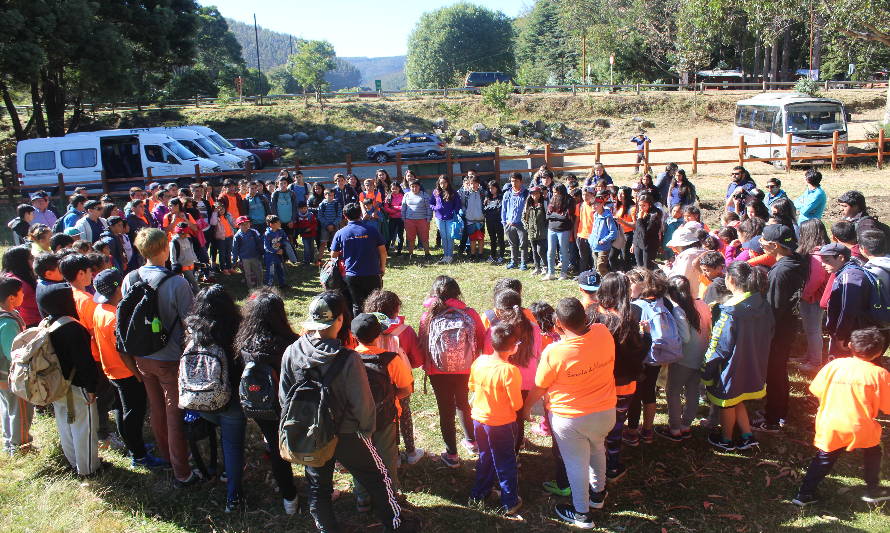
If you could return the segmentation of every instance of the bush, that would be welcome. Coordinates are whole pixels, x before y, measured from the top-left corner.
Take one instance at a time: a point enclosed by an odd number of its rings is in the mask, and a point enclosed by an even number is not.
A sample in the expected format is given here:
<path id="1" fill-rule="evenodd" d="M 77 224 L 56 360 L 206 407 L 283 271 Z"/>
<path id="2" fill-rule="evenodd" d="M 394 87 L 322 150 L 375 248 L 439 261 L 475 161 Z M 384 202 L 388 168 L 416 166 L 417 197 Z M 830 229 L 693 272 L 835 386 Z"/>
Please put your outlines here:
<path id="1" fill-rule="evenodd" d="M 821 97 L 820 89 L 820 85 L 818 81 L 807 78 L 800 78 L 795 85 L 795 91 L 802 93 L 811 97 Z"/>
<path id="2" fill-rule="evenodd" d="M 483 97 L 483 104 L 494 110 L 499 112 L 503 115 L 509 115 L 509 100 L 513 90 L 512 84 L 508 82 L 496 82 L 481 89 L 481 93 Z"/>
<path id="3" fill-rule="evenodd" d="M 890 150 L 890 123 L 877 123 L 877 124 L 866 127 L 865 132 L 865 137 L 869 139 L 878 139 L 881 130 L 884 130 L 885 142 L 884 150 Z M 868 151 L 877 150 L 877 143 L 875 143 Z"/>

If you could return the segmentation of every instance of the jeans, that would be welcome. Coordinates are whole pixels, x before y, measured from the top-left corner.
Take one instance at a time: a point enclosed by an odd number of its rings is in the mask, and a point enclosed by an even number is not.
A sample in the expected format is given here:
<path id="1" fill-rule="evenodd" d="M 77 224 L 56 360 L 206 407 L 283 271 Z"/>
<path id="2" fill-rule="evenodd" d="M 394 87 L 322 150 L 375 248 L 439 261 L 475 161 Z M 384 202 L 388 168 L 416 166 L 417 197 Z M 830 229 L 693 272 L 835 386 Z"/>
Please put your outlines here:
<path id="1" fill-rule="evenodd" d="M 459 414 L 461 425 L 467 439 L 471 441 L 475 440 L 468 397 L 468 386 L 469 374 L 430 374 L 429 379 L 434 391 L 439 413 L 440 428 L 446 448 L 446 453 L 453 455 L 457 454 L 455 420 L 455 413 Z"/>
<path id="2" fill-rule="evenodd" d="M 606 464 L 605 437 L 615 424 L 615 409 L 613 408 L 573 418 L 565 418 L 550 412 L 551 429 L 560 449 L 569 479 L 574 507 L 577 512 L 584 513 L 588 512 L 590 503 L 589 490 L 600 492 L 605 490 L 606 478 Z"/>
<path id="3" fill-rule="evenodd" d="M 656 403 L 656 390 L 657 380 L 661 367 L 656 365 L 650 365 L 646 364 L 644 367 L 644 377 L 643 381 L 637 383 L 637 388 L 630 401 L 630 405 L 628 406 L 627 423 L 628 428 L 635 429 L 639 427 L 642 405 Z"/>
<path id="4" fill-rule="evenodd" d="M 452 220 L 444 220 L 436 218 L 436 221 L 441 238 L 444 258 L 448 258 L 452 257 L 453 253 L 454 240 L 451 234 L 454 221 Z"/>
<path id="5" fill-rule="evenodd" d="M 814 303 L 809 303 L 802 300 L 799 303 L 799 309 L 802 321 L 802 324 L 807 343 L 806 362 L 811 365 L 821 365 L 823 356 L 823 343 L 822 330 L 824 315 L 824 311 L 820 306 L 818 301 Z"/>
<path id="6" fill-rule="evenodd" d="M 302 237 L 303 249 L 303 262 L 308 265 L 314 264 L 316 260 L 315 242 L 313 237 Z"/>
<path id="7" fill-rule="evenodd" d="M 504 229 L 502 223 L 498 220 L 486 219 L 486 231 L 489 236 L 490 247 L 491 251 L 491 257 L 498 259 L 502 258 L 505 252 L 505 248 Z"/>
<path id="8" fill-rule="evenodd" d="M 620 454 L 622 439 L 622 434 L 627 417 L 628 409 L 633 394 L 618 395 L 615 408 L 616 419 L 614 425 L 605 438 L 606 454 L 606 464 L 607 472 L 616 471 L 621 467 Z"/>
<path id="9" fill-rule="evenodd" d="M 843 447 L 830 452 L 819 451 L 811 461 L 799 490 L 799 495 L 814 495 L 818 484 L 826 477 L 841 454 L 845 451 Z M 882 453 L 880 444 L 869 448 L 863 448 L 863 477 L 868 490 L 876 490 L 880 484 L 880 476 Z"/>
<path id="10" fill-rule="evenodd" d="M 227 501 L 237 501 L 241 494 L 241 483 L 243 475 L 246 423 L 246 418 L 241 408 L 238 397 L 232 399 L 225 410 L 217 413 L 200 413 L 203 418 L 220 427 L 224 466 L 227 477 Z"/>
<path id="11" fill-rule="evenodd" d="M 547 266 L 549 275 L 554 275 L 556 267 L 557 246 L 558 246 L 562 265 L 562 274 L 566 275 L 570 265 L 569 238 L 569 231 L 554 231 L 548 229 L 547 233 L 548 249 L 548 259 Z"/>
<path id="12" fill-rule="evenodd" d="M 283 260 L 282 260 L 281 256 L 270 254 L 264 254 L 265 274 L 265 279 L 266 285 L 272 287 L 277 280 L 279 287 L 283 287 L 285 284 Z"/>
<path id="13" fill-rule="evenodd" d="M 668 424 L 671 431 L 677 433 L 684 430 L 688 430 L 698 411 L 699 387 L 701 376 L 700 370 L 686 367 L 677 363 L 669 364 L 666 388 L 666 395 L 668 410 Z M 685 408 L 683 403 L 685 398 Z"/>
<path id="14" fill-rule="evenodd" d="M 348 290 L 352 305 L 353 316 L 356 316 L 362 312 L 364 303 L 367 298 L 375 289 L 380 289 L 383 285 L 381 275 L 371 275 L 359 276 L 347 275 L 345 278 L 345 283 Z"/>
<path id="15" fill-rule="evenodd" d="M 510 249 L 511 263 L 515 265 L 523 265 L 527 263 L 528 247 L 528 243 L 527 232 L 524 226 L 514 224 L 505 228 L 505 232 L 510 244 Z"/>
<path id="16" fill-rule="evenodd" d="M 117 391 L 120 400 L 118 406 L 115 410 L 116 422 L 120 435 L 134 459 L 143 459 L 146 454 L 145 445 L 142 430 L 147 409 L 148 400 L 144 385 L 134 375 L 127 378 L 110 380 Z"/>
<path id="17" fill-rule="evenodd" d="M 397 242 L 397 252 L 401 254 L 404 242 L 404 237 L 403 237 L 405 225 L 402 218 L 389 218 L 389 237 L 387 247 L 390 248 Z"/>
<path id="18" fill-rule="evenodd" d="M 293 475 L 291 464 L 281 458 L 279 450 L 279 420 L 268 420 L 254 419 L 265 439 L 267 446 L 272 474 L 283 498 L 292 501 L 297 497 L 297 491 Z"/>
<path id="19" fill-rule="evenodd" d="M 587 238 L 576 237 L 576 244 L 579 256 L 579 272 L 584 272 L 591 269 L 593 266 L 593 260 L 591 247 Z"/>
<path id="20" fill-rule="evenodd" d="M 232 268 L 231 258 L 232 244 L 232 236 L 224 239 L 216 239 L 216 251 L 219 257 L 218 258 L 212 257 L 217 260 L 218 267 L 223 270 L 228 270 Z"/>
<path id="21" fill-rule="evenodd" d="M 546 269 L 547 265 L 547 239 L 541 239 L 539 240 L 535 240 L 531 242 L 531 248 L 532 262 L 535 268 Z"/>
<path id="22" fill-rule="evenodd" d="M 475 483 L 471 491 L 471 499 L 484 500 L 490 492 L 495 481 L 499 483 L 501 504 L 508 509 L 513 507 L 519 502 L 518 489 L 518 474 L 516 456 L 514 448 L 516 428 L 516 422 L 498 426 L 490 426 L 474 420 L 475 439 L 479 449 L 479 458 L 476 465 Z"/>
<path id="23" fill-rule="evenodd" d="M 636 266 L 644 267 L 650 270 L 656 270 L 655 259 L 658 251 L 657 247 L 649 248 L 645 246 L 639 246 L 634 243 L 634 255 L 636 262 Z"/>

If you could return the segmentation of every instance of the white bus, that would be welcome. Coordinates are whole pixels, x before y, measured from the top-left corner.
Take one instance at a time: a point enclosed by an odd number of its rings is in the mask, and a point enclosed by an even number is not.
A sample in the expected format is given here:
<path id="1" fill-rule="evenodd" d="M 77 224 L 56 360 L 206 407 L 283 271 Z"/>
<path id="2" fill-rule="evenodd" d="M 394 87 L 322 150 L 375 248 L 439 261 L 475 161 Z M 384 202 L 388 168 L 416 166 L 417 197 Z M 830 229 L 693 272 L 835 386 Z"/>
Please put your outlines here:
<path id="1" fill-rule="evenodd" d="M 784 167 L 786 134 L 792 134 L 792 143 L 826 141 L 825 146 L 793 146 L 791 150 L 791 161 L 795 164 L 811 165 L 828 163 L 831 158 L 831 143 L 834 131 L 838 131 L 840 140 L 847 140 L 847 121 L 851 119 L 842 102 L 832 99 L 811 97 L 797 93 L 764 93 L 736 103 L 735 136 L 743 136 L 747 145 L 778 144 L 783 146 L 747 148 L 745 156 L 760 158 L 783 158 L 772 162 L 777 167 Z M 847 144 L 838 144 L 838 154 L 847 154 Z M 804 156 L 826 156 L 818 159 L 799 159 Z M 841 157 L 837 160 L 842 164 L 845 158 Z"/>

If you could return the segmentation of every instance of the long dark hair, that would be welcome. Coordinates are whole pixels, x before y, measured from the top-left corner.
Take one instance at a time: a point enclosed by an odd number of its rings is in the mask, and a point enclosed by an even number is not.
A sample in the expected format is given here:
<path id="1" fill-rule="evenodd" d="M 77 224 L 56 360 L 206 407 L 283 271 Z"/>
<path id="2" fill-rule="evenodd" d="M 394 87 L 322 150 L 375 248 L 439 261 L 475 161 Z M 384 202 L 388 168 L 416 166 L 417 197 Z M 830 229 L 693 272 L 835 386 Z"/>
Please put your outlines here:
<path id="1" fill-rule="evenodd" d="M 639 332 L 637 322 L 633 320 L 632 307 L 630 296 L 630 281 L 626 274 L 619 272 L 608 272 L 602 279 L 597 295 L 601 307 L 609 312 L 600 314 L 603 323 L 608 327 L 617 343 L 621 344 L 639 338 Z"/>
<path id="2" fill-rule="evenodd" d="M 21 245 L 12 247 L 6 250 L 2 257 L 2 272 L 12 274 L 33 287 L 36 287 L 37 280 L 32 266 L 33 258 L 30 249 L 27 245 Z"/>
<path id="3" fill-rule="evenodd" d="M 792 201 L 786 198 L 781 198 L 783 199 L 776 200 L 769 208 L 771 216 L 778 223 L 794 229 L 795 211 L 794 205 Z"/>
<path id="4" fill-rule="evenodd" d="M 755 211 L 755 216 L 760 219 L 767 220 L 770 218 L 770 214 L 764 203 L 753 196 L 745 201 L 745 213 L 743 213 L 743 220 L 750 217 L 747 216 L 747 207 L 753 207 Z"/>
<path id="5" fill-rule="evenodd" d="M 222 285 L 214 284 L 203 289 L 196 295 L 190 315 L 185 319 L 185 323 L 189 340 L 200 346 L 218 345 L 228 354 L 235 356 L 234 345 L 235 338 L 240 326 L 241 316 L 238 306 Z"/>
<path id="6" fill-rule="evenodd" d="M 619 188 L 619 192 L 617 196 L 616 209 L 623 209 L 623 213 L 627 213 L 629 209 L 635 205 L 633 198 L 633 191 L 630 187 L 624 186 Z"/>
<path id="7" fill-rule="evenodd" d="M 456 193 L 451 182 L 445 175 L 441 175 L 436 182 L 436 188 L 434 194 L 438 195 L 443 201 L 448 202 L 453 198 Z M 446 187 L 441 187 L 439 183 L 443 180 L 446 182 Z"/>
<path id="8" fill-rule="evenodd" d="M 533 302 L 529 308 L 534 316 L 542 334 L 551 334 L 555 329 L 555 311 L 549 303 L 541 301 Z"/>
<path id="9" fill-rule="evenodd" d="M 258 353 L 267 354 L 279 359 L 285 348 L 297 340 L 298 336 L 293 330 L 287 319 L 284 303 L 280 296 L 266 287 L 255 292 L 249 297 L 242 310 L 243 317 L 234 342 L 234 348 L 236 352 L 241 354 L 247 359 L 252 359 L 252 355 Z"/>
<path id="10" fill-rule="evenodd" d="M 760 292 L 761 284 L 760 275 L 756 268 L 745 261 L 734 261 L 726 268 L 726 277 L 731 280 L 734 285 L 740 289 L 750 293 Z"/>
<path id="11" fill-rule="evenodd" d="M 689 180 L 684 170 L 682 169 L 678 169 L 672 183 L 672 187 L 678 187 L 679 195 L 682 203 L 686 203 L 694 193 L 693 194 L 694 187 Z M 682 183 L 678 178 L 682 175 Z M 693 202 L 694 198 L 692 198 Z"/>
<path id="12" fill-rule="evenodd" d="M 566 187 L 562 184 L 561 184 L 553 188 L 553 193 L 549 203 L 548 212 L 560 214 L 567 214 L 569 210 L 570 201 Z"/>
<path id="13" fill-rule="evenodd" d="M 830 242 L 827 232 L 823 223 L 820 219 L 809 219 L 800 225 L 799 245 L 796 251 L 802 255 L 808 255 L 812 253 L 815 248 L 823 246 Z"/>
<path id="14" fill-rule="evenodd" d="M 534 337 L 532 324 L 526 316 L 521 307 L 521 297 L 519 293 L 510 289 L 506 289 L 498 293 L 495 297 L 495 313 L 502 323 L 509 325 L 516 333 L 519 344 L 515 353 L 510 356 L 509 362 L 518 367 L 525 368 L 534 356 Z"/>
<path id="15" fill-rule="evenodd" d="M 694 303 L 691 293 L 691 288 L 689 280 L 685 276 L 675 275 L 668 278 L 668 295 L 672 301 L 680 307 L 684 312 L 687 318 L 689 325 L 697 331 L 701 332 L 700 315 Z"/>
<path id="16" fill-rule="evenodd" d="M 429 310 L 429 318 L 432 318 L 442 313 L 448 306 L 444 303 L 449 299 L 462 299 L 462 294 L 459 285 L 455 279 L 446 275 L 440 275 L 435 278 L 429 293 L 429 298 L 433 299 L 433 303 Z"/>

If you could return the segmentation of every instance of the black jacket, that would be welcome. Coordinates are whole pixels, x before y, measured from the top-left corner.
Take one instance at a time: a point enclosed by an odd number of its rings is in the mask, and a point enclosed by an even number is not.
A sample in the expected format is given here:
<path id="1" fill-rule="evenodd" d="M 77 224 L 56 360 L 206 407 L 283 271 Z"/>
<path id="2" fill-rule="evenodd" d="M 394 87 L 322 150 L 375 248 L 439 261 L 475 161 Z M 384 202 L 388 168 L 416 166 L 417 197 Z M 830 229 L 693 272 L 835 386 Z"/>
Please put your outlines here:
<path id="1" fill-rule="evenodd" d="M 38 297 L 38 305 L 42 313 L 53 321 L 65 316 L 71 317 L 76 320 L 62 326 L 50 334 L 50 340 L 58 357 L 62 372 L 67 377 L 71 375 L 72 369 L 76 369 L 72 384 L 81 387 L 91 393 L 95 393 L 99 374 L 98 366 L 91 353 L 89 332 L 79 323 L 71 286 L 66 283 L 58 283 L 46 287 Z"/>
<path id="2" fill-rule="evenodd" d="M 800 255 L 795 253 L 779 260 L 768 273 L 769 286 L 767 294 L 767 301 L 773 311 L 776 325 L 787 325 L 792 318 L 792 314 L 799 299 L 794 297 L 795 293 L 801 290 L 806 281 L 808 274 L 808 262 L 804 262 Z"/>

